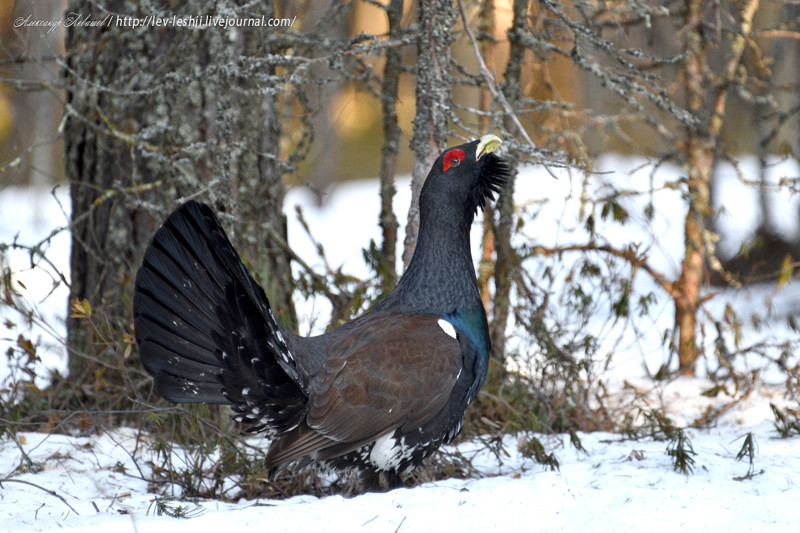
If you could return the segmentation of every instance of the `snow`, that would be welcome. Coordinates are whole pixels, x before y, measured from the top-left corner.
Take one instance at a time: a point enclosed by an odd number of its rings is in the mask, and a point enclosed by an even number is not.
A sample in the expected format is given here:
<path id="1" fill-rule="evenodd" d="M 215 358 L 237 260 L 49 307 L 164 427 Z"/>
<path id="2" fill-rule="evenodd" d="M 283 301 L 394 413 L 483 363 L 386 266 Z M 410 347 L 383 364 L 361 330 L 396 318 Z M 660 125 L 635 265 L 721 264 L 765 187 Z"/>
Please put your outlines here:
<path id="1" fill-rule="evenodd" d="M 5 354 L 8 348 L 16 344 L 17 335 L 24 335 L 42 347 L 43 363 L 37 366 L 37 374 L 44 375 L 41 368 L 57 368 L 64 371 L 67 365 L 63 347 L 66 336 L 65 319 L 69 289 L 60 281 L 58 272 L 68 272 L 70 239 L 66 231 L 56 231 L 68 224 L 70 204 L 67 188 L 62 186 L 54 189 L 38 188 L 7 187 L 0 189 L 0 243 L 10 244 L 14 241 L 28 247 L 35 247 L 53 233 L 54 237 L 42 246 L 42 252 L 53 261 L 53 266 L 40 260 L 39 254 L 32 257 L 27 249 L 9 249 L 0 254 L 0 269 L 7 265 L 14 274 L 15 289 L 22 295 L 17 304 L 32 312 L 40 319 L 31 323 L 9 309 L 0 300 L 0 353 Z M 7 374 L 6 360 L 0 361 L 0 385 Z M 16 326 L 10 329 L 1 322 L 6 319 L 11 320 Z M 40 380 L 37 384 L 44 385 L 46 380 Z"/>
<path id="2" fill-rule="evenodd" d="M 553 472 L 519 455 L 517 437 L 507 436 L 503 445 L 510 455 L 500 465 L 493 455 L 468 442 L 460 448 L 485 475 L 478 479 L 451 479 L 386 493 L 366 494 L 352 498 L 300 496 L 284 500 L 174 502 L 192 510 L 189 520 L 157 515 L 153 501 L 157 495 L 149 492 L 138 471 L 149 477 L 147 446 L 136 442 L 134 430 L 121 428 L 112 433 L 89 437 L 20 433 L 21 446 L 40 472 L 15 473 L 15 468 L 23 461 L 18 447 L 7 438 L 0 442 L 0 477 L 29 482 L 39 486 L 5 482 L 0 489 L 0 532 L 85 531 L 183 532 L 257 529 L 271 531 L 508 531 L 796 531 L 800 522 L 795 485 L 800 479 L 799 439 L 778 439 L 771 423 L 765 420 L 763 406 L 770 394 L 758 396 L 729 410 L 718 428 L 687 431 L 697 456 L 693 475 L 675 473 L 665 452 L 666 442 L 649 439 L 625 441 L 613 433 L 579 433 L 585 453 L 570 446 L 568 436 L 539 436 L 548 448 L 556 449 L 562 467 Z M 752 432 L 757 444 L 753 477 L 746 479 L 749 462 L 735 459 L 745 433 Z M 692 379 L 673 383 L 671 394 L 697 398 Z M 43 491 L 44 487 L 64 500 Z"/>
<path id="3" fill-rule="evenodd" d="M 693 475 L 674 472 L 665 442 L 646 438 L 629 442 L 612 433 L 578 433 L 586 452 L 577 451 L 562 435 L 537 435 L 562 464 L 555 472 L 522 456 L 518 449 L 524 435 L 506 437 L 504 463 L 475 443 L 465 443 L 459 448 L 483 474 L 477 479 L 451 479 L 381 494 L 367 494 L 352 498 L 302 496 L 285 500 L 176 502 L 193 509 L 188 520 L 158 515 L 147 481 L 155 455 L 130 427 L 88 437 L 18 432 L 18 445 L 5 434 L 0 441 L 0 532 L 67 531 L 169 532 L 234 530 L 407 531 L 798 531 L 800 520 L 795 483 L 800 479 L 800 438 L 778 439 L 769 405 L 798 406 L 783 397 L 782 376 L 766 359 L 753 356 L 736 361 L 742 371 L 759 370 L 752 392 L 744 398 L 723 393 L 711 399 L 700 394 L 711 386 L 704 373 L 714 371 L 714 361 L 706 361 L 697 378 L 657 383 L 646 377 L 669 359 L 661 335 L 671 326 L 672 312 L 668 298 L 659 293 L 649 313 L 637 322 L 608 320 L 607 309 L 599 305 L 589 327 L 601 341 L 600 355 L 610 354 L 603 377 L 620 407 L 640 400 L 664 409 L 680 428 L 689 426 L 710 409 L 722 411 L 712 427 L 686 430 L 696 453 Z M 559 170 L 557 181 L 539 168 L 524 169 L 516 183 L 515 203 L 536 216 L 515 238 L 519 243 L 553 247 L 587 242 L 587 234 L 578 216 L 591 207 L 585 200 L 601 193 L 610 197 L 625 189 L 639 192 L 618 195 L 633 220 L 624 225 L 597 217 L 597 239 L 618 247 L 634 244 L 647 251 L 652 265 L 672 279 L 679 270 L 685 208 L 678 188 L 670 186 L 682 175 L 680 169 L 664 165 L 655 173 L 639 159 L 603 157 L 591 179 Z M 291 246 L 314 268 L 324 268 L 314 243 L 304 233 L 294 215 L 295 205 L 301 205 L 315 240 L 325 245 L 327 264 L 358 276 L 368 275 L 360 250 L 379 236 L 376 181 L 341 184 L 329 192 L 321 208 L 304 188 L 292 189 L 285 202 Z M 21 333 L 40 344 L 41 368 L 66 368 L 63 346 L 67 291 L 53 270 L 41 264 L 33 268 L 25 250 L 7 250 L 4 257 L 14 273 L 16 288 L 44 320 L 31 324 L 0 304 L 0 352 L 5 353 Z M 798 283 L 793 281 L 780 288 L 770 283 L 741 290 L 706 289 L 713 297 L 706 305 L 708 316 L 720 321 L 729 305 L 744 323 L 743 338 L 750 344 L 798 339 L 785 324 L 785 317 L 798 314 Z M 68 192 L 8 187 L 0 191 L 0 242 L 36 243 L 67 222 Z M 744 160 L 737 168 L 721 166 L 716 203 L 723 229 L 718 247 L 731 254 L 758 224 L 757 194 L 741 176 L 754 174 L 754 161 Z M 771 222 L 785 235 L 797 235 L 798 196 L 772 189 L 769 193 Z M 320 331 L 329 308 L 323 302 L 298 300 L 302 332 Z M 61 231 L 50 242 L 46 255 L 61 272 L 68 266 L 69 238 Z M 753 477 L 747 477 L 749 462 L 735 459 L 748 432 L 757 440 Z M 795 165 L 778 160 L 768 168 L 767 183 L 799 173 Z M 399 181 L 395 209 L 402 222 L 409 199 L 408 180 Z M 637 292 L 659 291 L 651 279 L 639 272 L 634 281 Z M 711 324 L 701 340 L 710 351 L 717 337 Z M 4 358 L 0 363 L 0 384 L 14 377 Z M 642 208 L 651 201 L 655 207 L 652 221 L 641 216 Z M 642 394 L 636 401 L 622 383 L 633 384 Z M 534 271 L 543 267 L 537 258 L 525 264 Z M 473 251 L 478 252 L 479 231 L 473 231 Z M 268 442 L 256 439 L 250 442 L 265 450 Z M 573 256 L 561 256 L 566 271 Z M 15 322 L 10 330 L 2 323 L 6 318 Z M 21 450 L 34 462 L 29 468 Z"/>

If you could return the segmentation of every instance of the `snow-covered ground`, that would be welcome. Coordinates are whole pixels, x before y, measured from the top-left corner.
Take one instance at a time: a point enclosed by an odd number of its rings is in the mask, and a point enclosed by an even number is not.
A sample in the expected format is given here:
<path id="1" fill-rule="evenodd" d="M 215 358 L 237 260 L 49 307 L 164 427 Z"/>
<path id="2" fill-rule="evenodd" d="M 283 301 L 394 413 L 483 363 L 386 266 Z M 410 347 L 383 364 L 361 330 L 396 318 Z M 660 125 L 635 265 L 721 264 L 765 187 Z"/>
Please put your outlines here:
<path id="1" fill-rule="evenodd" d="M 688 431 L 696 455 L 693 475 L 674 473 L 663 442 L 650 440 L 624 441 L 617 435 L 606 433 L 579 434 L 585 453 L 572 447 L 567 436 L 541 437 L 548 448 L 555 449 L 561 464 L 560 471 L 551 471 L 519 455 L 517 438 L 508 436 L 504 444 L 510 456 L 501 464 L 485 450 L 473 455 L 475 446 L 464 444 L 461 449 L 484 474 L 480 479 L 451 479 L 381 494 L 366 494 L 352 498 L 299 496 L 286 500 L 171 502 L 190 511 L 188 520 L 157 514 L 154 499 L 138 471 L 149 477 L 148 452 L 142 442 L 137 450 L 134 430 L 124 429 L 93 437 L 20 433 L 20 445 L 34 463 L 37 472 L 14 473 L 23 460 L 19 447 L 7 439 L 0 441 L 0 475 L 16 481 L 0 483 L 0 531 L 17 533 L 58 531 L 166 533 L 228 531 L 421 531 L 579 531 L 650 532 L 675 531 L 796 532 L 800 523 L 796 484 L 800 481 L 800 439 L 777 439 L 766 406 L 772 392 L 765 389 L 727 412 L 718 428 Z M 697 390 L 704 384 L 695 380 L 681 380 L 669 386 L 663 394 L 681 402 L 682 410 L 703 407 Z M 748 459 L 737 461 L 736 456 L 748 431 L 755 437 L 757 449 L 750 479 Z"/>
<path id="2" fill-rule="evenodd" d="M 737 362 L 745 369 L 762 368 L 754 392 L 725 411 L 714 428 L 687 432 L 697 453 L 694 475 L 674 473 L 663 441 L 621 441 L 618 435 L 598 433 L 579 435 L 587 453 L 577 452 L 563 437 L 539 436 L 561 461 L 561 471 L 551 472 L 518 454 L 515 438 L 505 440 L 510 458 L 499 466 L 488 453 L 473 459 L 485 476 L 479 479 L 443 481 L 381 494 L 369 494 L 350 499 L 298 497 L 283 501 L 201 502 L 188 521 L 155 514 L 153 499 L 130 456 L 147 476 L 147 446 L 136 449 L 132 431 L 126 428 L 97 438 L 21 433 L 19 445 L 5 438 L 0 441 L 0 479 L 12 478 L 0 484 L 0 532 L 68 530 L 79 531 L 210 531 L 221 528 L 278 531 L 310 530 L 423 531 L 435 530 L 568 531 L 800 531 L 797 482 L 800 478 L 800 438 L 776 439 L 769 403 L 797 407 L 782 396 L 781 375 L 763 359 L 751 358 Z M 558 181 L 539 168 L 524 169 L 516 183 L 516 205 L 538 214 L 515 239 L 550 247 L 586 242 L 588 236 L 578 216 L 587 206 L 583 187 L 609 195 L 622 188 L 656 192 L 618 197 L 633 218 L 627 225 L 597 219 L 597 234 L 616 247 L 636 242 L 649 251 L 650 264 L 671 279 L 678 273 L 685 208 L 678 189 L 669 185 L 681 172 L 665 165 L 651 178 L 650 168 L 633 159 L 605 158 L 597 170 L 617 170 L 612 174 L 596 174 L 586 184 L 578 173 L 558 172 Z M 661 336 L 671 326 L 672 309 L 662 293 L 642 320 L 609 322 L 601 306 L 591 325 L 598 337 L 607 368 L 604 378 L 622 398 L 624 380 L 639 387 L 681 425 L 690 423 L 711 407 L 717 409 L 732 398 L 700 395 L 711 384 L 703 379 L 683 379 L 657 386 L 645 378 L 645 366 L 652 373 L 669 357 Z M 315 239 L 324 245 L 329 264 L 359 276 L 368 275 L 359 251 L 372 239 L 379 239 L 376 181 L 342 184 L 330 191 L 321 209 L 304 189 L 291 190 L 286 202 L 291 246 L 310 264 L 321 267 L 314 244 L 305 236 L 294 216 L 294 205 L 301 205 Z M 62 344 L 67 293 L 62 283 L 52 292 L 54 273 L 40 262 L 32 269 L 29 254 L 14 249 L 5 253 L 19 290 L 44 321 L 29 326 L 0 302 L 0 353 L 5 353 L 21 333 L 39 344 L 44 367 L 66 368 Z M 798 339 L 785 324 L 785 316 L 797 313 L 800 294 L 796 280 L 783 286 L 765 285 L 740 291 L 710 289 L 715 295 L 707 304 L 708 316 L 721 322 L 727 305 L 739 315 L 747 343 Z M 0 191 L 0 241 L 34 245 L 67 220 L 68 198 L 63 188 L 56 191 L 6 188 Z M 756 193 L 729 168 L 724 167 L 718 203 L 725 230 L 718 245 L 730 252 L 756 228 Z M 776 192 L 771 200 L 770 216 L 780 231 L 797 235 L 799 198 Z M 317 331 L 325 325 L 326 304 L 300 300 L 301 332 Z M 63 231 L 52 240 L 46 254 L 58 270 L 67 271 L 69 240 Z M 744 479 L 749 464 L 735 460 L 744 435 L 751 432 L 756 439 L 755 477 Z M 407 181 L 400 181 L 395 205 L 402 222 L 409 200 Z M 769 180 L 798 173 L 798 167 L 785 162 L 770 168 Z M 635 288 L 640 294 L 657 289 L 651 279 L 638 273 Z M 23 449 L 37 467 L 20 474 Z M 0 384 L 12 377 L 4 357 L 0 364 Z M 648 201 L 654 204 L 652 221 L 640 214 Z M 711 351 L 716 331 L 701 339 Z M 758 328 L 747 325 L 754 314 L 763 320 Z M 477 254 L 479 231 L 475 228 L 472 247 Z M 750 175 L 749 162 L 739 166 Z M 564 254 L 564 263 L 578 258 Z"/>

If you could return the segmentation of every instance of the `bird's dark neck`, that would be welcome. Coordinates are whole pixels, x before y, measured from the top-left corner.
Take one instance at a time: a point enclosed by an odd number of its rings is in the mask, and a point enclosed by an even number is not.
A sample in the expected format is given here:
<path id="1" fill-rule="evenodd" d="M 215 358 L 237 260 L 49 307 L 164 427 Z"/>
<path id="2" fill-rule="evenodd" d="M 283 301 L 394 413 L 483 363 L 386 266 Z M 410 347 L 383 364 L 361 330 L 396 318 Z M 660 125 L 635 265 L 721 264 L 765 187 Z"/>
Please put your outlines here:
<path id="1" fill-rule="evenodd" d="M 422 218 L 415 251 L 407 269 L 397 286 L 387 298 L 379 304 L 377 308 L 396 309 L 407 312 L 449 313 L 458 310 L 469 310 L 482 305 L 477 285 L 470 247 L 470 223 L 459 216 L 450 216 L 446 213 L 438 212 Z"/>

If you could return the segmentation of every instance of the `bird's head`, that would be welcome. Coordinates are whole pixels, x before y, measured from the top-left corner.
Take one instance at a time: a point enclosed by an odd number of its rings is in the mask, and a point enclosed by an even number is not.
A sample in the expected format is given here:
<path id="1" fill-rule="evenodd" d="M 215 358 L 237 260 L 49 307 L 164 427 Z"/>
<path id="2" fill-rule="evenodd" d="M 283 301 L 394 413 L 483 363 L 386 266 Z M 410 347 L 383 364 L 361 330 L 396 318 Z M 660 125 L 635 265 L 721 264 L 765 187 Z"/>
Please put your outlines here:
<path id="1" fill-rule="evenodd" d="M 448 216 L 463 215 L 463 220 L 470 224 L 479 209 L 483 209 L 488 200 L 494 200 L 494 194 L 499 192 L 507 183 L 509 176 L 509 166 L 493 152 L 503 143 L 499 137 L 489 134 L 477 140 L 447 149 L 438 157 L 428 175 L 421 191 L 420 202 L 421 212 L 439 212 Z M 449 215 L 442 211 L 450 211 Z"/>

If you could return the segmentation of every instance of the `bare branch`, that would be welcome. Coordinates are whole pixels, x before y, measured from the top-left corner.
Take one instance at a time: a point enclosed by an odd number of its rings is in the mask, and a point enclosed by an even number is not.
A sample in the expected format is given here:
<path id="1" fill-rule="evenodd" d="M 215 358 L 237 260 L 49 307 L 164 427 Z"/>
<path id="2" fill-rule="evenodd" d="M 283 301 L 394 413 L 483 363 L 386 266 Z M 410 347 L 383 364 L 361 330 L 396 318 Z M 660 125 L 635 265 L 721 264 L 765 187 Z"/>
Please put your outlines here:
<path id="1" fill-rule="evenodd" d="M 29 481 L 18 479 L 8 478 L 0 479 L 0 487 L 4 483 L 16 483 L 23 484 L 34 487 L 52 496 L 57 498 L 65 504 L 71 511 L 77 515 L 81 515 L 66 501 L 66 499 L 54 491 L 53 491 L 35 483 Z"/>

